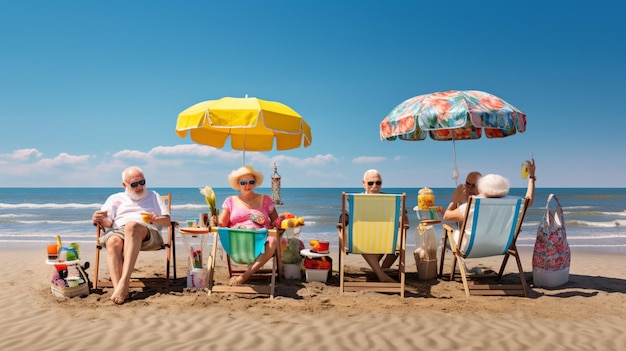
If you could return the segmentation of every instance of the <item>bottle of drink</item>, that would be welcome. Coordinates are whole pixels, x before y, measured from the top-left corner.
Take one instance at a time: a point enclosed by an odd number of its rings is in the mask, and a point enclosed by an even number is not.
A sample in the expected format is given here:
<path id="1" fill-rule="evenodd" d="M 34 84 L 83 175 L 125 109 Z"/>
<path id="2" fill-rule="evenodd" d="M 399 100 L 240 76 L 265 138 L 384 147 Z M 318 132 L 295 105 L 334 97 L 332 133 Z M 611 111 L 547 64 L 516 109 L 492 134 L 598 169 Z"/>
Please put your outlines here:
<path id="1" fill-rule="evenodd" d="M 61 238 L 60 235 L 57 234 L 56 236 L 57 246 L 57 252 L 59 253 L 61 252 L 62 244 Z"/>
<path id="2" fill-rule="evenodd" d="M 521 168 L 521 175 L 522 179 L 526 179 L 527 178 L 529 174 L 528 167 L 528 161 L 527 163 L 526 161 L 522 163 Z"/>
<path id="3" fill-rule="evenodd" d="M 435 200 L 434 194 L 432 190 L 432 189 L 425 187 L 418 191 L 418 209 L 421 210 L 429 210 L 431 206 L 434 206 Z"/>

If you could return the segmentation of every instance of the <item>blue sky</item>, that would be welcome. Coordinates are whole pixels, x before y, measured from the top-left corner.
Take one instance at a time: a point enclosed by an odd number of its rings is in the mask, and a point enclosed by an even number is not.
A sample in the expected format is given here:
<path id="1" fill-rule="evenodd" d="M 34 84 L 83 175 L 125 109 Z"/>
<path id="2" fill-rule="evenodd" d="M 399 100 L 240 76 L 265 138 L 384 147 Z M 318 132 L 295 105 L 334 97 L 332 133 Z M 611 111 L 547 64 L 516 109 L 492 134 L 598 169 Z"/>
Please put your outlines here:
<path id="1" fill-rule="evenodd" d="M 174 133 L 178 113 L 196 103 L 228 96 L 250 96 L 283 102 L 299 112 L 312 127 L 312 146 L 283 152 L 246 153 L 246 161 L 269 176 L 276 161 L 284 187 L 359 187 L 363 172 L 372 167 L 382 171 L 386 187 L 453 187 L 452 143 L 429 140 L 414 142 L 379 140 L 379 122 L 400 102 L 417 95 L 446 90 L 482 90 L 501 97 L 528 115 L 527 131 L 508 138 L 456 142 L 458 168 L 462 179 L 471 169 L 508 176 L 513 187 L 525 187 L 518 168 L 532 152 L 537 163 L 538 187 L 626 187 L 624 155 L 626 119 L 620 109 L 626 95 L 626 27 L 624 5 L 619 1 L 429 1 L 33 1 L 2 1 L 0 8 L 0 187 L 120 186 L 120 173 L 129 164 L 143 167 L 150 187 L 227 187 L 227 173 L 242 165 L 242 152 L 199 145 Z"/>

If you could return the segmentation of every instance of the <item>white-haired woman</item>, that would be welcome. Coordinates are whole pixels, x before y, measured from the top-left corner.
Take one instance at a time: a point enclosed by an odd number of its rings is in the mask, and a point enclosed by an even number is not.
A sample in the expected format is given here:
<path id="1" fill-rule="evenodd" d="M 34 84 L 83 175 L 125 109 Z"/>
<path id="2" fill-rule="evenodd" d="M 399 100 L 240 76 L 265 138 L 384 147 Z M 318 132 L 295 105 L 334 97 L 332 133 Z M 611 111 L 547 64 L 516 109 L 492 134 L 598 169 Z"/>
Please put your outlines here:
<path id="1" fill-rule="evenodd" d="M 503 176 L 495 174 L 488 174 L 478 179 L 477 184 L 478 193 L 477 197 L 490 198 L 498 198 L 507 196 L 510 188 L 509 181 Z M 528 163 L 529 178 L 528 176 L 528 186 L 525 198 L 529 199 L 528 206 L 529 208 L 531 206 L 534 200 L 535 184 L 536 179 L 535 174 L 535 164 L 534 160 L 529 160 Z M 446 210 L 443 217 L 444 221 L 456 222 L 464 222 L 467 203 L 465 203 L 454 209 L 450 209 Z M 468 237 L 471 232 L 471 226 L 465 230 L 466 236 L 463 241 L 465 245 L 469 242 Z M 459 234 L 457 229 L 454 234 L 455 242 L 458 242 Z"/>
<path id="2" fill-rule="evenodd" d="M 222 205 L 222 211 L 219 217 L 218 225 L 222 227 L 256 229 L 260 229 L 264 228 L 271 229 L 275 220 L 278 216 L 272 200 L 269 196 L 255 193 L 254 188 L 262 184 L 264 178 L 261 172 L 255 170 L 250 166 L 244 166 L 231 172 L 228 177 L 229 182 L 232 188 L 240 191 L 239 195 L 231 196 L 227 197 Z M 268 235 L 265 245 L 265 252 L 259 256 L 243 275 L 232 277 L 228 285 L 239 285 L 245 282 L 248 278 L 262 267 L 265 263 L 271 259 L 278 246 L 276 238 Z"/>

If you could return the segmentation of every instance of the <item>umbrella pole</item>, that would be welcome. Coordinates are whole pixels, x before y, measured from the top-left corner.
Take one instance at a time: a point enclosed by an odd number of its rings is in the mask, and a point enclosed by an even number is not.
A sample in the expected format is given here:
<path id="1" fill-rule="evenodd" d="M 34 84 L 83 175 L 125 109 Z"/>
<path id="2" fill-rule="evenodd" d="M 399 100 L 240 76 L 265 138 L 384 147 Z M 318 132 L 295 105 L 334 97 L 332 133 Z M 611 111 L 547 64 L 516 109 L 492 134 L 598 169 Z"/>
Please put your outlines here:
<path id="1" fill-rule="evenodd" d="M 246 137 L 246 130 L 244 127 L 244 131 L 243 138 L 244 136 L 243 147 L 243 165 L 241 166 L 245 166 L 246 165 L 245 160 L 245 153 Z M 246 97 L 247 99 L 247 95 L 246 93 Z"/>
<path id="2" fill-rule="evenodd" d="M 458 186 L 458 182 L 459 174 L 457 167 L 456 155 L 455 140 L 454 135 L 454 131 L 452 131 L 452 135 L 453 155 L 453 161 L 454 165 L 453 174 L 453 178 L 455 181 L 455 186 Z"/>

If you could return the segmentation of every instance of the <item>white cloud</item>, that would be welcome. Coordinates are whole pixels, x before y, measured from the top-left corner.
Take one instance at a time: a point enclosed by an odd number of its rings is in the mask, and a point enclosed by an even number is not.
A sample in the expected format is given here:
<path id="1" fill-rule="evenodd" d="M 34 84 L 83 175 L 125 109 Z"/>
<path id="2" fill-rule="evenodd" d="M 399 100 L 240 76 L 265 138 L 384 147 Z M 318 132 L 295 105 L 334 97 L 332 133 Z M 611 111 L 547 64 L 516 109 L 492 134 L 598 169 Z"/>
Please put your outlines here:
<path id="1" fill-rule="evenodd" d="M 217 149 L 205 145 L 193 144 L 181 144 L 183 145 L 165 146 L 159 146 L 152 148 L 149 152 L 149 154 L 154 155 L 190 155 L 205 156 L 213 154 Z"/>
<path id="2" fill-rule="evenodd" d="M 166 146 L 158 146 L 151 149 L 148 153 L 149 155 L 154 157 L 159 156 L 172 156 L 193 158 L 213 156 L 223 160 L 230 160 L 244 157 L 241 151 L 231 150 L 228 151 L 205 145 L 195 144 L 180 144 L 182 145 Z M 245 155 L 251 154 L 250 152 Z"/>
<path id="3" fill-rule="evenodd" d="M 91 156 L 87 155 L 81 155 L 77 156 L 73 155 L 70 155 L 66 153 L 60 153 L 59 155 L 51 159 L 43 159 L 37 162 L 36 165 L 40 166 L 53 167 L 61 165 L 68 165 L 87 164 Z"/>
<path id="4" fill-rule="evenodd" d="M 360 164 L 365 164 L 383 162 L 387 159 L 383 156 L 360 156 L 362 157 L 357 157 L 352 160 L 353 163 Z"/>
<path id="5" fill-rule="evenodd" d="M 289 156 L 281 155 L 272 158 L 272 161 L 277 163 L 279 165 L 285 164 L 289 164 L 300 167 L 304 165 L 305 167 L 313 166 L 319 167 L 332 164 L 336 164 L 339 162 L 338 159 L 331 154 L 327 154 L 325 155 L 317 155 L 313 157 L 303 158 L 304 159 Z"/>
<path id="6" fill-rule="evenodd" d="M 336 164 L 340 161 L 333 155 L 331 154 L 327 154 L 325 155 L 316 155 L 315 157 L 311 158 L 306 158 L 301 161 L 305 162 L 308 165 L 318 166 L 322 166 L 332 164 Z"/>
<path id="7" fill-rule="evenodd" d="M 157 146 L 147 150 L 128 149 L 91 155 L 76 155 L 61 153 L 51 158 L 42 158 L 43 154 L 34 148 L 18 150 L 0 156 L 0 176 L 8 180 L 5 185 L 17 186 L 118 186 L 121 172 L 127 166 L 137 165 L 150 175 L 150 186 L 199 186 L 209 182 L 212 186 L 227 187 L 226 176 L 231 170 L 240 166 L 244 156 L 242 151 L 234 150 L 225 150 L 197 144 L 182 144 L 170 146 Z M 280 173 L 291 186 L 334 186 L 355 177 L 346 173 L 346 169 L 336 166 L 346 163 L 332 154 L 319 154 L 302 158 L 275 152 L 245 152 L 245 161 L 268 175 L 272 173 L 272 165 L 276 163 Z"/>
<path id="8" fill-rule="evenodd" d="M 38 158 L 42 156 L 43 154 L 36 149 L 34 148 L 31 148 L 27 149 L 19 149 L 12 152 L 11 154 L 5 154 L 0 156 L 5 157 L 12 159 L 23 160 L 27 160 L 33 157 Z"/>
<path id="9" fill-rule="evenodd" d="M 144 159 L 150 156 L 149 155 L 148 153 L 147 153 L 135 150 L 123 150 L 116 153 L 111 157 L 116 158 L 121 158 L 140 159 Z"/>

